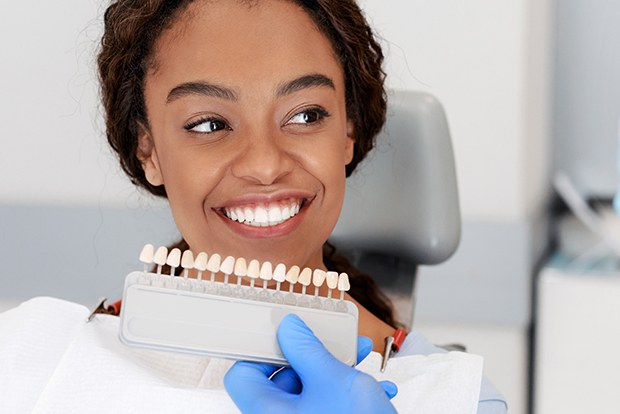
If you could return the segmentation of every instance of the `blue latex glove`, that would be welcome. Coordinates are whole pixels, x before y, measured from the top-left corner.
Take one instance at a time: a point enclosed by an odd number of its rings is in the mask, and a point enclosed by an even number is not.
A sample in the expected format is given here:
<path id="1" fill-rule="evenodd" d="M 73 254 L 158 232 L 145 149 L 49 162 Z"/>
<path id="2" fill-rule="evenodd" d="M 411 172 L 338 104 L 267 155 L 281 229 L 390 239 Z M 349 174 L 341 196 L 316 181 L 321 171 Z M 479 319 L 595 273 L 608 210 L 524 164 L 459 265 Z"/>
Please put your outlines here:
<path id="1" fill-rule="evenodd" d="M 380 383 L 370 376 L 344 364 L 331 355 L 302 320 L 297 315 L 287 315 L 280 324 L 278 331 L 278 340 L 283 353 L 291 365 L 276 374 L 273 379 L 269 379 L 279 368 L 271 365 L 241 361 L 236 363 L 229 371 L 224 380 L 226 390 L 240 410 L 246 414 L 285 414 L 292 413 L 307 414 L 336 412 L 340 414 L 389 413 L 397 413 L 390 401 L 397 391 L 396 386 L 388 381 Z M 358 360 L 364 358 L 372 348 L 372 344 L 368 338 L 360 337 L 358 349 Z"/>

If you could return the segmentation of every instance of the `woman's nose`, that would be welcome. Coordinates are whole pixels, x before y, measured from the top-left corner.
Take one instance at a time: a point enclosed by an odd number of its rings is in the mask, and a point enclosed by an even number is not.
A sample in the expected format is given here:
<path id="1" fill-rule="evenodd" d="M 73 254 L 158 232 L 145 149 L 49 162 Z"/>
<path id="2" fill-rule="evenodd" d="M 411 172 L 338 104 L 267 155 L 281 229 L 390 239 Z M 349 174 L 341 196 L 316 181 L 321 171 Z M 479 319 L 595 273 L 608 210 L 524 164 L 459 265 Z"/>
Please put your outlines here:
<path id="1" fill-rule="evenodd" d="M 236 159 L 232 167 L 232 172 L 236 177 L 245 179 L 254 183 L 264 185 L 270 185 L 276 183 L 293 170 L 295 163 L 287 149 L 285 141 L 287 137 L 280 137 L 276 134 L 262 133 L 256 134 L 246 139 L 243 151 Z"/>

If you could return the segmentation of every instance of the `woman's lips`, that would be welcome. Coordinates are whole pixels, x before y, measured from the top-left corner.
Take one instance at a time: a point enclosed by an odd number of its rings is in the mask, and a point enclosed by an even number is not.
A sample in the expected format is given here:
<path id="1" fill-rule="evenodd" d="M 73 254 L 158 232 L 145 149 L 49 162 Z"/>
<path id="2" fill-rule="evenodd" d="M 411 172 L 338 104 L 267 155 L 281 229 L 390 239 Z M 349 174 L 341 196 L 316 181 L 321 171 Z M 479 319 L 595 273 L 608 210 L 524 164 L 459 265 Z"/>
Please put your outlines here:
<path id="1" fill-rule="evenodd" d="M 300 224 L 303 219 L 304 214 L 314 198 L 301 198 L 289 197 L 291 198 L 280 199 L 276 201 L 261 201 L 244 204 L 231 205 L 217 209 L 216 210 L 229 227 L 234 231 L 244 236 L 251 237 L 275 237 L 284 235 L 292 231 Z"/>

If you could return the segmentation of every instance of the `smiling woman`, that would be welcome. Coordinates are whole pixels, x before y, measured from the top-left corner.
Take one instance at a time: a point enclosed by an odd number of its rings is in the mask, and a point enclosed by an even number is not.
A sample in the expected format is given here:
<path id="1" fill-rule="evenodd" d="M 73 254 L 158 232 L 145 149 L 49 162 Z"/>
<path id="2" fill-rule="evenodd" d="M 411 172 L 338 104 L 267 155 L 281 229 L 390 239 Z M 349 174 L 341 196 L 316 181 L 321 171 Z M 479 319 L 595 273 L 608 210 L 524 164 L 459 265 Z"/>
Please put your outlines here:
<path id="1" fill-rule="evenodd" d="M 351 274 L 350 298 L 359 308 L 359 333 L 374 342 L 360 342 L 360 351 L 383 351 L 384 339 L 392 335 L 397 326 L 390 303 L 369 277 L 357 271 L 327 243 L 340 214 L 347 178 L 373 147 L 375 138 L 385 122 L 386 108 L 382 50 L 354 0 L 303 0 L 211 1 L 117 0 L 106 10 L 104 35 L 98 61 L 108 141 L 119 156 L 122 167 L 135 184 L 167 199 L 182 239 L 175 247 L 285 265 Z M 253 413 L 277 403 L 282 412 L 392 412 L 393 385 L 380 384 L 372 378 L 333 359 L 300 320 L 289 319 L 282 323 L 278 338 L 280 346 L 301 354 L 286 354 L 293 367 L 275 373 L 273 367 L 237 363 L 226 377 L 227 389 L 240 409 Z M 418 335 L 408 335 L 400 355 L 440 352 Z M 491 409 L 503 412 L 504 403 L 489 386 Z M 475 378 L 473 406 L 477 403 L 480 376 Z"/>
<path id="2" fill-rule="evenodd" d="M 286 1 L 240 2 L 142 2 L 124 1 L 111 5 L 106 14 L 106 26 L 99 63 L 108 139 L 133 182 L 158 195 L 167 197 L 183 240 L 175 247 L 283 263 L 348 272 L 351 276 L 351 294 L 364 308 L 363 318 L 371 323 L 360 325 L 361 333 L 374 338 L 378 348 L 396 324 L 390 304 L 371 278 L 352 268 L 345 260 L 325 244 L 339 216 L 344 194 L 344 180 L 374 145 L 374 139 L 384 123 L 386 109 L 382 52 L 355 2 L 290 2 Z"/>
<path id="3" fill-rule="evenodd" d="M 346 179 L 372 148 L 386 116 L 382 51 L 355 0 L 112 0 L 106 11 L 98 63 L 107 139 L 133 183 L 168 201 L 181 238 L 176 247 L 196 252 L 196 260 L 178 250 L 146 249 L 140 260 L 167 263 L 183 272 L 183 279 L 166 276 L 165 284 L 214 288 L 217 283 L 188 281 L 210 271 L 210 281 L 222 274 L 222 296 L 213 295 L 211 290 L 186 296 L 186 308 L 178 305 L 181 293 L 152 284 L 142 284 L 147 276 L 139 272 L 137 290 L 162 293 L 169 301 L 150 308 L 125 296 L 123 318 L 94 312 L 76 304 L 47 297 L 35 298 L 0 315 L 0 399 L 4 412 L 110 412 L 257 413 L 393 413 L 505 413 L 505 401 L 482 376 L 482 359 L 473 355 L 446 353 L 430 344 L 420 333 L 399 331 L 389 302 L 370 277 L 355 269 L 327 242 L 342 210 Z M 210 357 L 127 347 L 118 339 L 132 307 L 142 310 L 135 332 L 146 326 L 159 340 L 166 335 L 186 342 L 207 337 L 220 347 L 215 355 L 290 363 L 286 367 L 243 361 L 234 362 Z M 334 321 L 342 315 L 349 317 L 346 364 L 335 357 L 343 345 L 337 339 L 343 328 Z M 249 292 L 247 296 L 231 298 L 226 281 L 234 273 L 240 281 L 247 276 L 250 287 L 237 286 L 237 292 Z M 280 350 L 285 359 L 252 358 L 251 353 L 265 344 Z M 382 350 L 387 358 L 398 350 L 385 373 L 379 371 Z M 260 300 L 271 295 L 269 282 L 275 285 L 273 305 Z M 244 352 L 232 353 L 232 341 L 244 344 Z M 315 323 L 309 319 L 317 312 L 330 317 Z M 245 316 L 264 308 L 263 319 Z M 196 298 L 213 306 L 195 308 Z M 306 318 L 316 330 L 316 336 L 298 315 Z M 321 295 L 326 309 L 316 309 Z M 276 308 L 296 315 L 276 315 Z M 260 277 L 263 286 L 251 288 Z M 273 323 L 280 323 L 274 339 Z M 177 311 L 174 324 L 169 310 Z M 208 318 L 214 325 L 200 324 Z M 298 308 L 287 302 L 292 297 Z"/>

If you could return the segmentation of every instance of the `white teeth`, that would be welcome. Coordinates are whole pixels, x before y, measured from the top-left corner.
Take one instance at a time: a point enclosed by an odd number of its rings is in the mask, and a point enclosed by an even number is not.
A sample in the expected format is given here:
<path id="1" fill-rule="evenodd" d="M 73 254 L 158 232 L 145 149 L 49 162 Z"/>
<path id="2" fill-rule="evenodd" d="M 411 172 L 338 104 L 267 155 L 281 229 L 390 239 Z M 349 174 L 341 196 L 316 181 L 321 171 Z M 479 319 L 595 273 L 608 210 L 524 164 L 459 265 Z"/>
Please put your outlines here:
<path id="1" fill-rule="evenodd" d="M 166 260 L 166 264 L 173 268 L 175 268 L 179 266 L 181 259 L 181 253 L 180 249 L 176 248 L 175 248 L 170 251 Z"/>
<path id="2" fill-rule="evenodd" d="M 259 274 L 260 278 L 266 281 L 272 280 L 273 276 L 273 272 L 272 265 L 270 262 L 266 261 L 261 266 Z"/>
<path id="3" fill-rule="evenodd" d="M 290 283 L 292 285 L 297 283 L 298 281 L 299 276 L 300 272 L 300 268 L 298 266 L 294 265 L 288 271 L 285 276 L 286 281 Z"/>
<path id="4" fill-rule="evenodd" d="M 280 208 L 276 206 L 271 206 L 268 211 L 268 217 L 269 223 L 270 225 L 274 225 L 278 224 L 282 222 L 282 214 Z"/>
<path id="5" fill-rule="evenodd" d="M 253 279 L 258 279 L 260 276 L 260 263 L 259 261 L 254 259 L 249 262 L 247 270 L 247 276 Z"/>
<path id="6" fill-rule="evenodd" d="M 156 251 L 154 255 L 153 262 L 159 266 L 163 266 L 166 262 L 167 257 L 168 255 L 168 251 L 167 247 L 163 246 L 160 246 Z"/>
<path id="7" fill-rule="evenodd" d="M 227 255 L 223 260 L 217 252 L 208 256 L 204 251 L 195 256 L 189 249 L 183 252 L 178 248 L 174 248 L 169 251 L 164 245 L 155 251 L 152 245 L 146 245 L 139 258 L 145 263 L 151 261 L 157 265 L 157 281 L 162 278 L 161 270 L 163 265 L 171 266 L 171 277 L 181 266 L 184 279 L 179 286 L 184 290 L 197 288 L 194 291 L 211 293 L 226 296 L 233 296 L 265 301 L 333 310 L 346 309 L 348 305 L 344 301 L 346 292 L 350 290 L 351 284 L 347 274 L 306 267 L 291 266 L 288 270 L 282 262 L 274 267 L 270 261 L 260 262 L 255 259 L 248 262 L 243 258 L 236 258 Z M 258 207 L 256 217 L 268 216 L 268 221 L 279 220 L 272 210 L 277 209 L 279 214 L 283 207 Z M 319 301 L 320 289 L 325 284 L 327 288 L 326 302 Z M 237 277 L 236 288 L 232 289 L 228 284 L 231 274 Z M 215 278 L 216 273 L 224 274 L 224 281 L 219 288 Z M 267 291 L 270 280 L 277 282 L 273 295 Z M 248 293 L 242 283 L 242 278 L 247 276 L 250 280 Z M 197 271 L 196 282 L 188 282 L 189 273 Z M 289 285 L 287 294 L 281 289 L 281 284 L 286 281 Z M 292 205 L 287 207 L 292 214 L 300 207 Z M 210 280 L 202 279 L 205 271 L 210 271 Z M 251 290 L 260 288 L 256 283 L 262 283 L 260 294 Z M 149 282 L 146 270 L 142 280 Z M 339 302 L 334 302 L 335 295 L 339 295 Z M 296 295 L 295 291 L 301 291 L 301 295 Z M 227 209 L 226 214 L 232 211 Z M 307 291 L 313 289 L 314 293 Z"/>
<path id="8" fill-rule="evenodd" d="M 313 275 L 312 269 L 311 269 L 307 267 L 301 271 L 299 275 L 298 282 L 304 286 L 308 286 L 311 284 L 312 278 L 312 273 Z"/>
<path id="9" fill-rule="evenodd" d="M 283 220 L 287 218 L 292 216 L 292 214 L 290 212 L 289 206 L 284 206 L 281 211 L 281 216 Z"/>
<path id="10" fill-rule="evenodd" d="M 239 277 L 243 277 L 247 275 L 247 267 L 246 260 L 243 258 L 237 258 L 234 269 L 234 274 Z"/>
<path id="11" fill-rule="evenodd" d="M 254 221 L 261 223 L 267 223 L 268 221 L 268 214 L 266 209 L 262 207 L 258 207 L 255 209 L 254 216 Z"/>
<path id="12" fill-rule="evenodd" d="M 221 263 L 221 257 L 219 254 L 215 253 L 216 254 L 212 254 L 208 261 L 207 266 L 207 270 L 213 273 L 215 273 L 219 272 Z"/>
<path id="13" fill-rule="evenodd" d="M 254 221 L 254 213 L 252 209 L 248 207 L 247 207 L 243 209 L 244 217 L 244 222 L 248 223 Z"/>
<path id="14" fill-rule="evenodd" d="M 338 284 L 339 276 L 337 272 L 332 271 L 328 271 L 326 275 L 326 282 L 328 286 L 329 289 L 336 289 Z"/>
<path id="15" fill-rule="evenodd" d="M 316 287 L 321 287 L 324 282 L 326 278 L 327 273 L 321 269 L 315 269 L 313 273 L 312 282 L 312 284 Z"/>
<path id="16" fill-rule="evenodd" d="M 274 205 L 270 206 L 243 207 L 229 208 L 224 209 L 225 215 L 230 219 L 250 226 L 259 227 L 275 226 L 284 222 L 295 216 L 300 211 L 301 201 L 297 200 L 291 202 L 291 204 L 283 206 Z"/>
<path id="17" fill-rule="evenodd" d="M 284 264 L 280 263 L 275 267 L 273 274 L 273 279 L 277 281 L 278 282 L 283 282 L 285 279 L 286 273 L 286 269 Z"/>
<path id="18" fill-rule="evenodd" d="M 194 268 L 200 271 L 204 271 L 207 270 L 208 259 L 208 255 L 204 252 L 200 252 L 196 257 L 194 261 Z"/>
<path id="19" fill-rule="evenodd" d="M 185 269 L 190 269 L 194 267 L 194 258 L 193 254 L 191 250 L 185 250 L 183 253 L 181 260 L 181 266 Z"/>
<path id="20" fill-rule="evenodd" d="M 347 273 L 341 273 L 339 276 L 337 288 L 338 288 L 338 290 L 342 292 L 347 291 L 350 289 L 350 284 L 349 280 L 348 275 Z"/>
<path id="21" fill-rule="evenodd" d="M 235 211 L 237 216 L 237 220 L 240 222 L 243 222 L 245 219 L 245 214 L 241 208 L 236 208 Z"/>
<path id="22" fill-rule="evenodd" d="M 154 246 L 151 244 L 146 244 L 143 249 L 140 255 L 139 259 L 142 263 L 147 264 L 149 264 L 153 262 L 154 254 Z"/>
<path id="23" fill-rule="evenodd" d="M 233 273 L 235 261 L 235 258 L 231 256 L 227 256 L 222 262 L 220 266 L 220 271 L 225 274 L 229 275 Z"/>

